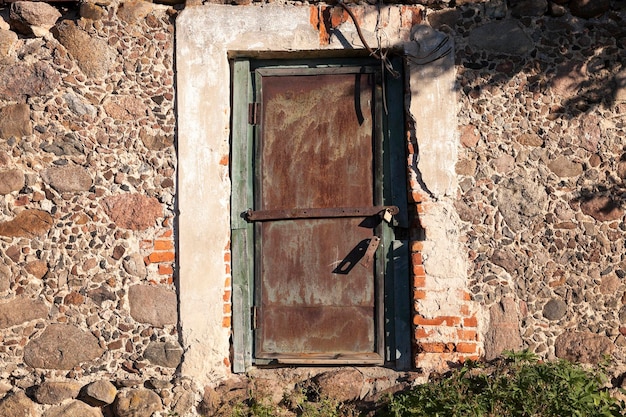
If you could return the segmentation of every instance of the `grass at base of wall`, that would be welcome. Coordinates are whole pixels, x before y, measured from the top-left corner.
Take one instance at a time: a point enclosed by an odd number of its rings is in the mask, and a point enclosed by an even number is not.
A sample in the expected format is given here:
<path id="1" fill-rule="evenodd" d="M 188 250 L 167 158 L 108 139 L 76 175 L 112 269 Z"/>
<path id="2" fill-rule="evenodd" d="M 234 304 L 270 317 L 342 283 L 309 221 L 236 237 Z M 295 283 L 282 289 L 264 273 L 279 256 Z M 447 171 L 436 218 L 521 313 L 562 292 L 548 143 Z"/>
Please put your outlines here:
<path id="1" fill-rule="evenodd" d="M 525 351 L 516 353 L 506 352 L 504 357 L 489 364 L 468 362 L 461 368 L 390 398 L 376 415 L 382 417 L 560 417 L 568 416 L 613 417 L 626 415 L 625 402 L 612 396 L 606 386 L 608 380 L 602 366 L 592 370 L 566 361 L 541 362 L 531 353 Z"/>
<path id="2" fill-rule="evenodd" d="M 441 375 L 432 375 L 429 382 L 386 398 L 373 410 L 369 405 L 366 410 L 357 403 L 342 403 L 322 395 L 312 386 L 303 387 L 285 396 L 280 404 L 273 404 L 265 399 L 252 397 L 235 405 L 228 417 L 356 417 L 360 416 L 395 417 L 616 417 L 626 416 L 626 402 L 611 395 L 605 371 L 607 365 L 598 365 L 594 369 L 562 360 L 546 362 L 540 361 L 534 354 L 524 351 L 515 353 L 505 352 L 502 358 L 486 363 L 468 361 L 461 367 Z"/>

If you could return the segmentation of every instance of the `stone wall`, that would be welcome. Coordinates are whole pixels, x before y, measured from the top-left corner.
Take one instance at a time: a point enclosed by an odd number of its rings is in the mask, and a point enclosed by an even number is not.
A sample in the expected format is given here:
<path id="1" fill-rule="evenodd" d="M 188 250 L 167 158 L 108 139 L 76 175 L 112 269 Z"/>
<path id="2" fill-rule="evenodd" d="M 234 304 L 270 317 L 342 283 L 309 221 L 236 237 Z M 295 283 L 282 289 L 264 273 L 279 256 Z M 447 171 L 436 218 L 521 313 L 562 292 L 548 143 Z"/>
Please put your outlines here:
<path id="1" fill-rule="evenodd" d="M 97 1 L 74 6 L 19 1 L 0 8 L 0 202 L 0 391 L 15 392 L 0 403 L 1 416 L 37 415 L 46 408 L 46 415 L 101 415 L 100 407 L 115 402 L 116 416 L 130 415 L 135 403 L 151 410 L 190 408 L 191 391 L 184 393 L 182 380 L 172 392 L 172 382 L 183 353 L 178 339 L 177 298 L 174 282 L 176 156 L 175 142 L 173 37 L 176 8 L 148 3 Z M 136 390 L 150 379 L 153 391 Z M 84 401 L 63 401 L 81 396 Z"/>
<path id="2" fill-rule="evenodd" d="M 77 5 L 22 2 L 0 5 L 0 355 L 0 416 L 110 415 L 197 414 L 194 404 L 205 394 L 200 411 L 217 407 L 214 390 L 195 385 L 180 369 L 190 345 L 181 338 L 179 313 L 198 300 L 178 300 L 178 206 L 175 97 L 174 24 L 182 6 L 98 0 Z M 591 363 L 610 353 L 618 376 L 626 364 L 626 271 L 624 205 L 626 193 L 626 142 L 624 138 L 626 102 L 626 6 L 623 1 L 488 1 L 425 1 L 404 9 L 403 25 L 426 24 L 449 36 L 456 49 L 450 58 L 455 71 L 443 75 L 417 63 L 406 88 L 434 95 L 436 82 L 451 74 L 456 80 L 456 117 L 446 123 L 459 129 L 452 148 L 437 147 L 428 112 L 418 102 L 408 103 L 409 191 L 414 228 L 411 233 L 415 366 L 427 370 L 469 357 L 494 358 L 504 349 L 528 348 L 545 358 L 561 357 Z M 219 346 L 228 346 L 231 295 L 229 246 L 219 242 L 215 289 Z M 206 359 L 214 369 L 213 385 L 229 377 L 230 359 L 220 347 Z M 370 383 L 354 396 L 396 389 L 393 375 L 372 373 Z M 315 41 L 332 43 L 332 24 L 349 25 L 348 17 L 318 23 Z M 291 377 L 256 374 L 257 381 L 274 378 L 290 386 L 322 370 L 309 370 Z M 221 150 L 215 161 L 222 182 L 228 182 L 228 153 Z M 450 175 L 433 178 L 432 155 Z M 224 384 L 218 396 L 247 384 Z"/>
<path id="3" fill-rule="evenodd" d="M 455 206 L 463 224 L 463 239 L 470 261 L 468 283 L 473 299 L 481 304 L 489 322 L 484 331 L 485 358 L 493 358 L 504 348 L 527 348 L 546 358 L 558 357 L 594 362 L 611 353 L 618 363 L 624 365 L 626 272 L 624 207 L 626 186 L 626 142 L 624 138 L 626 57 L 625 4 L 617 1 L 611 10 L 609 2 L 571 2 L 568 9 L 559 3 L 517 2 L 514 8 L 498 2 L 462 6 L 456 10 L 432 14 L 430 22 L 455 36 L 457 44 L 457 86 L 461 106 L 458 116 L 461 148 L 456 170 L 459 177 L 459 191 Z"/>

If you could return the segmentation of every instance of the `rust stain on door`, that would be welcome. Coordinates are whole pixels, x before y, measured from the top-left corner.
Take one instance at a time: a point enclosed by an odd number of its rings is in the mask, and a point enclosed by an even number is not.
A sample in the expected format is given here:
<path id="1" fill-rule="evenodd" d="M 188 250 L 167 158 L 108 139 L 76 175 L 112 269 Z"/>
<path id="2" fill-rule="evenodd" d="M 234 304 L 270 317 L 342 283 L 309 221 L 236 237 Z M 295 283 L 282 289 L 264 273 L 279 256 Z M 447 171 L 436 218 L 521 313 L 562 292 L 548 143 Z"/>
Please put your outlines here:
<path id="1" fill-rule="evenodd" d="M 346 216 L 337 218 L 275 219 L 256 223 L 256 296 L 258 311 L 255 357 L 305 361 L 309 358 L 332 361 L 342 357 L 369 358 L 376 353 L 375 269 L 351 264 L 342 274 L 337 268 L 345 265 L 346 257 L 371 239 L 374 232 L 371 227 L 363 227 L 363 217 Z M 366 207 L 375 205 L 374 156 L 376 151 L 373 136 L 373 87 L 371 74 L 335 74 L 262 76 L 261 137 L 256 142 L 255 210 L 316 209 L 338 207 Z"/>

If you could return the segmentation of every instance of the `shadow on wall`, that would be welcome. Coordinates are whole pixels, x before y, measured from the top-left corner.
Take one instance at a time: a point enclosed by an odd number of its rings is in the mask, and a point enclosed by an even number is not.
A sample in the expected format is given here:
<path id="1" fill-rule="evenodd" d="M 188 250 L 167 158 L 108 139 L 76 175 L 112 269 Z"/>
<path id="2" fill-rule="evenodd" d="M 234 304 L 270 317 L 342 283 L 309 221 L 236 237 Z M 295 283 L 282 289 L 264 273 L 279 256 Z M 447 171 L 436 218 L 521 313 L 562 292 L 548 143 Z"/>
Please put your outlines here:
<path id="1" fill-rule="evenodd" d="M 470 73 L 476 81 L 469 85 L 461 86 L 462 92 L 474 99 L 478 99 L 508 83 L 522 73 L 526 75 L 525 84 L 519 87 L 540 94 L 552 93 L 560 98 L 560 102 L 553 105 L 547 118 L 553 120 L 557 118 L 574 118 L 598 106 L 609 107 L 626 98 L 626 69 L 625 63 L 626 35 L 626 6 L 621 2 L 612 8 L 609 1 L 585 2 L 571 0 L 568 7 L 546 2 L 506 2 L 502 0 L 491 0 L 484 3 L 463 5 L 456 8 L 432 13 L 427 18 L 432 27 L 454 37 L 456 45 L 456 64 L 464 74 Z M 593 3 L 583 7 L 581 3 Z"/>

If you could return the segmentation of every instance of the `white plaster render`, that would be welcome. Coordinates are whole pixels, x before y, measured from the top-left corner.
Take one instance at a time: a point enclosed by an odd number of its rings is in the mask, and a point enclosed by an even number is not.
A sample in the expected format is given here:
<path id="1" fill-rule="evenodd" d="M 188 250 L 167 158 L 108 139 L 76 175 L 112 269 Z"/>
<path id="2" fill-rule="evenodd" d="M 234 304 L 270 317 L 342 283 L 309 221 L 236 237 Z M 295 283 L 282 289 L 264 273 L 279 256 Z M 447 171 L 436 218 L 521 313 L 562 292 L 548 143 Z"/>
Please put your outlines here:
<path id="1" fill-rule="evenodd" d="M 316 51 L 360 47 L 345 44 L 354 40 L 354 25 L 347 23 L 336 29 L 330 45 L 320 45 L 320 36 L 310 19 L 315 6 L 270 5 L 245 7 L 218 5 L 185 8 L 176 21 L 179 185 L 179 258 L 180 324 L 185 352 L 181 372 L 201 384 L 214 384 L 228 375 L 230 371 L 222 362 L 229 356 L 229 330 L 222 327 L 223 290 L 225 274 L 223 255 L 230 239 L 229 215 L 230 185 L 227 167 L 219 163 L 229 153 L 230 121 L 230 71 L 228 59 L 230 53 L 244 54 L 255 52 Z M 455 126 L 454 95 L 451 87 L 452 71 L 441 73 L 442 80 L 430 80 L 424 85 L 416 80 L 423 69 L 410 66 L 412 98 L 410 110 L 416 121 L 429 117 L 435 117 L 420 129 L 420 143 L 433 161 L 422 169 L 432 170 L 433 178 L 445 178 L 446 181 L 429 181 L 433 194 L 448 195 L 454 187 L 447 175 L 454 170 L 456 153 L 452 152 Z M 407 30 L 401 26 L 400 6 L 383 7 L 381 24 L 388 45 L 403 48 L 409 40 Z M 362 26 L 372 47 L 376 45 L 377 7 L 361 6 L 365 13 Z M 464 259 L 460 246 L 447 244 L 451 234 L 432 233 L 432 239 L 443 239 L 447 242 L 432 242 L 432 250 L 444 250 L 446 257 Z M 450 221 L 449 216 L 434 209 L 426 223 L 434 224 Z M 453 276 L 460 281 L 464 276 L 455 272 Z M 438 255 L 433 253 L 430 258 L 435 260 Z"/>

